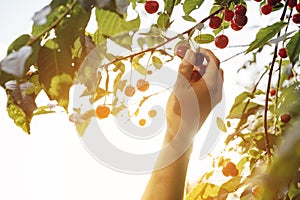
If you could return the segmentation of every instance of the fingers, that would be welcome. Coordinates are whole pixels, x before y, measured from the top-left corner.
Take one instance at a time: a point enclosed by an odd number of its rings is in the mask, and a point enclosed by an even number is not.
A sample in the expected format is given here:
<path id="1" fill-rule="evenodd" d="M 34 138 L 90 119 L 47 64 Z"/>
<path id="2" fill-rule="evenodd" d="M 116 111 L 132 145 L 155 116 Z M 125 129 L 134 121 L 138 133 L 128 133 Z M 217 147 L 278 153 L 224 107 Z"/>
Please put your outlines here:
<path id="1" fill-rule="evenodd" d="M 177 84 L 181 84 L 181 85 L 185 83 L 186 84 L 190 82 L 190 78 L 194 67 L 193 62 L 194 64 L 195 57 L 194 52 L 191 50 L 187 50 L 187 51 L 184 58 L 181 63 L 179 67 L 177 80 Z"/>

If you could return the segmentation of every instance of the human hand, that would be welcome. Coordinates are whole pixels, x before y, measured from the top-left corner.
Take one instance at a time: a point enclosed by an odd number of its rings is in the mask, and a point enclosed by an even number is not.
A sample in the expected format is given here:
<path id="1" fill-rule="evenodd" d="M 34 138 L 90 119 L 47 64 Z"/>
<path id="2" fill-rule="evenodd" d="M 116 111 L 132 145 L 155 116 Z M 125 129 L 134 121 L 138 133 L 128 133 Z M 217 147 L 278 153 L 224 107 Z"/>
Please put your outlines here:
<path id="1" fill-rule="evenodd" d="M 167 131 L 167 142 L 169 142 L 176 137 L 177 141 L 187 143 L 185 142 L 191 143 L 195 134 L 197 133 L 213 108 L 221 101 L 222 97 L 223 75 L 223 70 L 219 68 L 220 62 L 219 60 L 210 50 L 201 48 L 200 51 L 205 57 L 207 61 L 207 66 L 201 66 L 206 67 L 206 71 L 200 80 L 191 83 L 190 80 L 191 75 L 194 68 L 195 58 L 195 54 L 192 50 L 188 50 L 182 62 L 179 67 L 178 76 L 171 95 L 168 100 L 166 109 Z"/>

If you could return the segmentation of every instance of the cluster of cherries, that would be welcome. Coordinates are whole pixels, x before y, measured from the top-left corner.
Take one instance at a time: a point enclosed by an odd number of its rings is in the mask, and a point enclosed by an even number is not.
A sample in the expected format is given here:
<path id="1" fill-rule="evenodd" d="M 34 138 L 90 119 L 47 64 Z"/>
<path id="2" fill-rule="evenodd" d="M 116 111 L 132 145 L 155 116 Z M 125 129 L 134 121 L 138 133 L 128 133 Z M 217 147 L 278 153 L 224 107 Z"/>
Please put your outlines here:
<path id="1" fill-rule="evenodd" d="M 261 8 L 261 10 L 262 14 L 267 15 L 271 13 L 274 7 L 278 5 L 281 1 L 282 0 L 267 0 L 266 4 L 264 4 Z M 297 3 L 297 0 L 289 0 L 288 5 L 292 10 L 295 7 L 298 13 L 294 14 L 292 18 L 292 21 L 297 24 L 300 24 L 300 3 Z M 263 0 L 254 0 L 257 2 L 261 2 Z"/>
<path id="2" fill-rule="evenodd" d="M 209 22 L 209 26 L 213 29 L 218 29 L 222 24 L 224 18 L 225 21 L 230 22 L 230 25 L 233 30 L 238 31 L 242 29 L 247 23 L 248 19 L 246 15 L 247 10 L 245 6 L 241 4 L 235 6 L 234 10 L 231 10 L 228 8 L 225 9 L 222 20 L 220 17 L 216 15 L 211 17 Z M 223 34 L 219 35 L 215 38 L 215 43 L 216 47 L 223 49 L 227 46 L 229 41 L 227 36 Z"/>

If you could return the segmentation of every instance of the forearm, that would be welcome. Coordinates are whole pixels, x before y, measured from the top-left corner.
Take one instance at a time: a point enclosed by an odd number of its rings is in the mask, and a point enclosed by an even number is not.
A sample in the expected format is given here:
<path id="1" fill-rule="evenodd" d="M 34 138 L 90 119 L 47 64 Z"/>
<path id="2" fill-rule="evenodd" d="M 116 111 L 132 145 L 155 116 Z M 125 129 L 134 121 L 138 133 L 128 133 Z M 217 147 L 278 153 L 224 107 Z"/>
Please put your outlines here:
<path id="1" fill-rule="evenodd" d="M 188 147 L 183 153 L 183 154 L 170 164 L 160 169 L 153 171 L 150 179 L 143 195 L 142 200 L 151 200 L 155 199 L 160 200 L 181 200 L 184 198 L 186 178 L 187 169 L 192 149 L 192 145 L 188 145 Z M 176 148 L 171 148 L 167 151 L 161 151 L 157 161 L 156 167 L 160 167 L 161 163 L 164 163 L 166 159 L 170 157 L 170 154 L 178 153 Z M 164 143 L 164 147 L 170 145 L 170 139 L 167 133 Z"/>

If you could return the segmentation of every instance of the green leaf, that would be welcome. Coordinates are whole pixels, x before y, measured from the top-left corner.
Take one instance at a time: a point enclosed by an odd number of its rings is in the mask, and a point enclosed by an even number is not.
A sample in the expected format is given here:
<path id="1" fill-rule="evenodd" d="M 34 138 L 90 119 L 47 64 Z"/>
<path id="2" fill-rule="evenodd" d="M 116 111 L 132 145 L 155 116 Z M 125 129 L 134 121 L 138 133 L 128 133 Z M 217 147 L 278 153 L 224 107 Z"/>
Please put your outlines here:
<path id="1" fill-rule="evenodd" d="M 176 0 L 164 0 L 165 8 L 165 10 L 169 17 L 171 15 L 176 2 Z"/>
<path id="2" fill-rule="evenodd" d="M 83 121 L 82 123 L 76 124 L 76 130 L 79 136 L 82 137 L 83 137 L 86 129 L 90 123 L 91 119 L 91 118 L 88 119 Z"/>
<path id="3" fill-rule="evenodd" d="M 259 48 L 263 47 L 266 43 L 276 35 L 287 23 L 283 22 L 278 22 L 274 24 L 260 29 L 256 36 L 256 39 L 251 43 L 249 47 L 246 51 L 246 53 L 248 53 L 258 48 Z"/>
<path id="4" fill-rule="evenodd" d="M 152 63 L 155 68 L 159 70 L 163 65 L 163 64 L 160 58 L 156 57 L 157 56 L 152 56 Z"/>
<path id="5" fill-rule="evenodd" d="M 73 85 L 73 78 L 68 74 L 62 73 L 64 74 L 54 76 L 51 80 L 50 85 L 48 92 L 53 99 L 57 100 L 58 104 L 63 107 L 67 110 L 69 101 L 69 90 L 72 85 Z"/>
<path id="6" fill-rule="evenodd" d="M 217 120 L 216 120 L 218 128 L 222 131 L 225 132 L 227 132 L 226 126 L 224 122 L 221 118 L 217 117 Z"/>
<path id="7" fill-rule="evenodd" d="M 143 75 L 146 75 L 147 71 L 145 67 L 139 63 L 135 62 L 133 64 L 133 68 L 138 72 Z"/>
<path id="8" fill-rule="evenodd" d="M 291 62 L 294 63 L 299 59 L 300 50 L 299 45 L 300 47 L 300 31 L 298 31 L 290 40 L 287 45 L 288 55 Z"/>
<path id="9" fill-rule="evenodd" d="M 243 113 L 242 112 L 246 104 L 246 102 L 244 102 L 237 105 L 231 109 L 229 115 L 226 117 L 230 119 L 236 118 L 240 119 L 243 115 Z M 262 107 L 262 106 L 258 104 L 253 102 L 249 102 L 246 110 L 245 111 L 244 116 L 248 116 L 247 117 L 252 114 L 256 113 L 257 110 Z"/>
<path id="10" fill-rule="evenodd" d="M 214 37 L 213 35 L 209 34 L 202 34 L 198 35 L 194 38 L 195 42 L 196 42 L 200 44 L 205 44 L 213 42 L 215 38 Z"/>
<path id="11" fill-rule="evenodd" d="M 184 20 L 192 22 L 196 22 L 196 20 L 192 17 L 189 15 L 184 15 L 186 16 L 182 16 Z"/>
<path id="12" fill-rule="evenodd" d="M 159 28 L 165 29 L 169 27 L 169 22 L 170 18 L 168 14 L 164 13 L 160 15 L 159 16 L 157 20 L 157 24 Z"/>
<path id="13" fill-rule="evenodd" d="M 30 40 L 31 36 L 27 34 L 25 34 L 20 36 L 16 39 L 16 40 L 12 42 L 8 48 L 7 53 L 7 55 L 14 51 L 18 51 L 21 47 L 25 46 L 29 40 Z"/>
<path id="14" fill-rule="evenodd" d="M 250 149 L 249 152 L 248 152 L 251 157 L 255 159 L 259 159 L 261 155 L 259 151 L 255 149 Z"/>
<path id="15" fill-rule="evenodd" d="M 205 0 L 185 0 L 183 4 L 183 8 L 185 15 L 189 15 L 193 10 L 200 8 L 200 7 L 204 1 Z"/>

